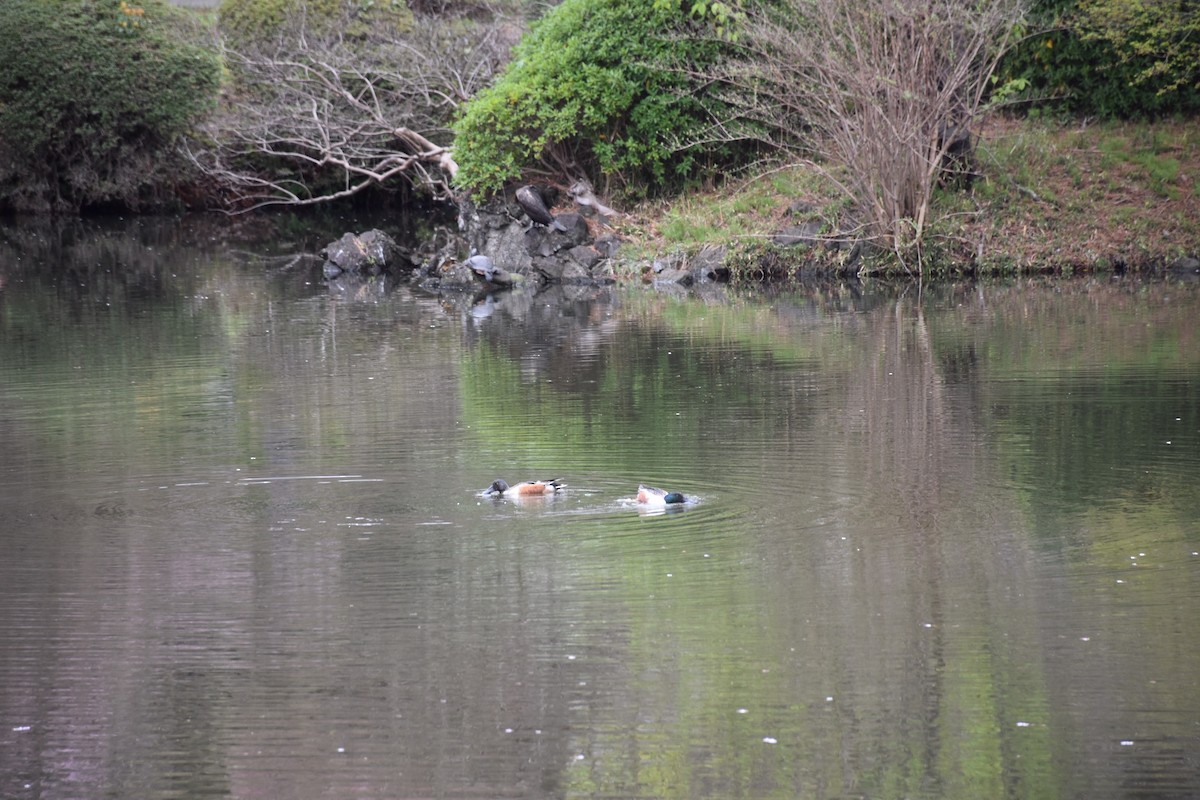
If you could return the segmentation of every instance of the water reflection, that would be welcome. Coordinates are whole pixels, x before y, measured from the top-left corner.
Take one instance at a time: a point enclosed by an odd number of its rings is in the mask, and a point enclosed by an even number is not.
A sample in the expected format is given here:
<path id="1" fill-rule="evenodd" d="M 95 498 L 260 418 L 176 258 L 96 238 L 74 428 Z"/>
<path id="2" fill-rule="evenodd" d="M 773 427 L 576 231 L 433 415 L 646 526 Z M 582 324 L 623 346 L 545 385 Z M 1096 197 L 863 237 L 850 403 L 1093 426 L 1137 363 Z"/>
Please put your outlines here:
<path id="1" fill-rule="evenodd" d="M 497 796 L 548 797 L 1192 797 L 1200 791 L 1191 760 L 1197 719 L 1200 430 L 1194 285 L 1097 281 L 955 286 L 919 293 L 909 287 L 810 286 L 769 295 L 724 288 L 690 299 L 602 286 L 438 297 L 386 282 L 331 288 L 295 254 L 303 237 L 230 240 L 210 223 L 173 222 L 92 233 L 13 229 L 0 241 L 0 511 L 0 797 Z M 568 491 L 527 503 L 476 497 L 490 480 L 562 475 Z M 698 498 L 680 511 L 652 515 L 630 501 L 643 481 Z"/>

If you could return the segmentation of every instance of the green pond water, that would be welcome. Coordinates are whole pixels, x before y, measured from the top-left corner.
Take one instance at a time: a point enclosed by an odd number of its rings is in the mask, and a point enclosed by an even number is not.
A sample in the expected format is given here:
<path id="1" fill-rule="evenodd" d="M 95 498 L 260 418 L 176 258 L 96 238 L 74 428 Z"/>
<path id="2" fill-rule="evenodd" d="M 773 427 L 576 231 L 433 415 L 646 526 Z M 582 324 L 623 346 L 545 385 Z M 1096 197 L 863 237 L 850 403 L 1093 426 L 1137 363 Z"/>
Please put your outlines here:
<path id="1" fill-rule="evenodd" d="M 340 235 L 219 219 L 0 228 L 0 798 L 165 798 L 1192 798 L 1200 796 L 1200 283 L 1102 278 L 928 287 L 836 284 L 771 290 L 706 287 L 681 297 L 651 289 L 557 287 L 538 293 L 431 296 L 379 282 L 349 290 L 324 284 L 318 263 L 290 258 Z M 493 479 L 562 478 L 570 488 L 555 498 L 517 502 L 477 497 Z M 684 492 L 690 502 L 668 514 L 642 510 L 631 501 L 640 482 Z"/>

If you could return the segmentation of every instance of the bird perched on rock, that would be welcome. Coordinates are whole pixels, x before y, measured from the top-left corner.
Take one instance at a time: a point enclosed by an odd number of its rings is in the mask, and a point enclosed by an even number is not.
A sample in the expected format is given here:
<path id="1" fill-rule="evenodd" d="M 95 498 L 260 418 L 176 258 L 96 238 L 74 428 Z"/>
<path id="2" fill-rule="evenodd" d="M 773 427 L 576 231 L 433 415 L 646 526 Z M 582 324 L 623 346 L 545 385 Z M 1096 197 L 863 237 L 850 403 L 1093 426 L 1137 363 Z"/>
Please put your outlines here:
<path id="1" fill-rule="evenodd" d="M 545 198 L 541 190 L 533 185 L 527 185 L 519 188 L 516 192 L 516 200 L 533 224 L 552 227 L 557 230 L 563 231 L 567 230 L 548 209 Z"/>
<path id="2" fill-rule="evenodd" d="M 593 208 L 603 219 L 617 214 L 614 210 L 602 204 L 596 197 L 590 183 L 585 180 L 579 180 L 571 187 L 570 192 L 576 203 L 581 206 Z"/>
<path id="3" fill-rule="evenodd" d="M 521 276 L 496 266 L 490 257 L 472 251 L 472 255 L 464 262 L 475 274 L 485 282 L 497 286 L 511 286 L 519 282 Z"/>
<path id="4" fill-rule="evenodd" d="M 497 269 L 490 257 L 472 252 L 472 254 L 465 262 L 470 269 L 485 280 L 491 283 Z"/>

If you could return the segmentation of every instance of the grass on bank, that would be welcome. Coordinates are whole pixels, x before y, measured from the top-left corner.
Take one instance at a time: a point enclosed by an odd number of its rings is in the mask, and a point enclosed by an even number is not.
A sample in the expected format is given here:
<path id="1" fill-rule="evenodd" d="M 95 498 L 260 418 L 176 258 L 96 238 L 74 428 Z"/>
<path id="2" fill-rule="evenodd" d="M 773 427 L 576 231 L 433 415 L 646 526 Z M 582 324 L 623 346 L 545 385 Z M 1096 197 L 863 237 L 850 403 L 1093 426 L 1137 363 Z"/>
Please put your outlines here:
<path id="1" fill-rule="evenodd" d="M 999 274 L 1153 269 L 1186 257 L 1200 257 L 1200 130 L 1193 119 L 1146 122 L 1072 122 L 994 117 L 981 129 L 976 179 L 966 189 L 943 189 L 935 200 L 938 222 L 932 227 L 923 267 L 932 274 Z M 770 238 L 789 225 L 815 224 L 832 241 L 847 224 L 849 205 L 830 183 L 809 170 L 791 166 L 752 179 L 730 180 L 724 187 L 638 207 L 620 227 L 628 241 L 626 263 L 644 262 L 667 253 L 696 251 L 708 244 L 729 246 L 728 266 L 760 264 L 766 256 L 786 273 L 801 267 L 837 271 L 846 265 L 846 248 L 778 247 Z M 864 265 L 873 272 L 905 271 L 893 258 L 878 253 Z"/>

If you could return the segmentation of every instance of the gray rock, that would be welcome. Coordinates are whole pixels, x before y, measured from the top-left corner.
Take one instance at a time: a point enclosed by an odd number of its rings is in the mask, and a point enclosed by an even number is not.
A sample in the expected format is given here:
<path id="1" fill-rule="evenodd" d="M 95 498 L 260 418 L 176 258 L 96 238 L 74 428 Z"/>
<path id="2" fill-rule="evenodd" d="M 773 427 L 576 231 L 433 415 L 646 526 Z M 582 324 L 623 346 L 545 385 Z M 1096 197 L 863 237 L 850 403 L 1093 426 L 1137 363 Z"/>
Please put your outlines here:
<path id="1" fill-rule="evenodd" d="M 606 258 L 611 258 L 615 256 L 620 245 L 620 241 L 619 237 L 611 233 L 605 233 L 595 239 L 593 245 L 602 256 Z"/>
<path id="2" fill-rule="evenodd" d="M 620 240 L 610 232 L 594 243 L 588 221 L 580 213 L 568 212 L 556 215 L 549 225 L 526 225 L 530 202 L 527 196 L 524 211 L 510 196 L 494 198 L 479 206 L 468 200 L 460 204 L 460 221 L 472 252 L 487 253 L 494 271 L 501 263 L 509 273 L 526 276 L 535 286 L 540 276 L 554 283 L 594 284 L 597 279 L 611 281 L 615 278 L 613 268 L 603 266 L 617 248 Z M 486 263 L 475 262 L 473 273 L 485 278 L 489 272 Z M 542 190 L 541 197 L 546 200 L 547 210 L 551 207 L 542 187 L 535 187 Z"/>
<path id="3" fill-rule="evenodd" d="M 586 245 L 579 245 L 568 250 L 568 255 L 578 264 L 586 270 L 590 270 L 601 260 L 602 256 L 595 247 Z"/>
<path id="4" fill-rule="evenodd" d="M 690 265 L 696 282 L 724 282 L 729 280 L 731 272 L 724 264 L 727 253 L 727 248 L 723 246 L 711 245 L 705 245 L 693 258 Z"/>
<path id="5" fill-rule="evenodd" d="M 479 277 L 473 268 L 464 261 L 450 259 L 430 269 L 427 276 L 420 282 L 420 286 L 429 291 L 453 290 L 457 291 L 474 289 L 478 287 Z"/>
<path id="6" fill-rule="evenodd" d="M 412 268 L 403 258 L 402 252 L 394 239 L 384 232 L 377 230 L 370 230 L 360 234 L 347 233 L 338 240 L 327 245 L 320 255 L 327 261 L 322 270 L 327 278 L 333 278 L 343 273 L 352 273 L 376 275 L 403 266 Z"/>
<path id="7" fill-rule="evenodd" d="M 567 212 L 557 216 L 556 220 L 561 227 L 561 231 L 571 242 L 573 246 L 583 244 L 591 240 L 591 233 L 586 219 L 580 214 L 573 212 Z"/>
<path id="8" fill-rule="evenodd" d="M 569 259 L 549 257 L 535 257 L 533 260 L 534 268 L 551 283 L 584 283 L 592 281 L 589 270 L 581 265 Z"/>
<path id="9" fill-rule="evenodd" d="M 663 270 L 654 276 L 653 281 L 654 285 L 658 286 L 663 285 L 691 286 L 694 282 L 694 277 L 691 271 L 675 268 L 668 268 Z"/>
<path id="10" fill-rule="evenodd" d="M 821 222 L 813 221 L 789 225 L 771 238 L 773 243 L 780 246 L 795 246 L 799 245 L 812 246 L 819 243 L 819 235 L 823 226 Z"/>

